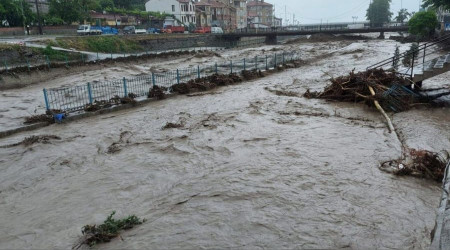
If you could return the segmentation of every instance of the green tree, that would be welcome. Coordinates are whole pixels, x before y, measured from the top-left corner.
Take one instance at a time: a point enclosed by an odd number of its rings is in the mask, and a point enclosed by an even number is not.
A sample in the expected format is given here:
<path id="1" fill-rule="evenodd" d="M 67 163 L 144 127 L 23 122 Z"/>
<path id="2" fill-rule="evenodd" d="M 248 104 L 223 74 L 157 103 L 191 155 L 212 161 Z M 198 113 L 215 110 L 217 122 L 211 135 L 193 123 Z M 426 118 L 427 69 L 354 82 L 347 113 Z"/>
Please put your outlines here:
<path id="1" fill-rule="evenodd" d="M 49 12 L 49 16 L 56 17 L 62 20 L 66 23 L 70 23 L 80 21 L 82 16 L 82 10 L 81 6 L 78 1 L 79 0 L 50 0 Z"/>
<path id="2" fill-rule="evenodd" d="M 446 9 L 450 9 L 450 1 L 448 0 L 423 0 L 423 7 L 432 7 L 437 9 L 438 8 L 442 6 L 443 7 Z"/>
<path id="3" fill-rule="evenodd" d="M 372 26 L 382 26 L 382 24 L 390 21 L 393 14 L 394 13 L 390 12 L 390 8 L 391 0 L 372 0 L 374 1 L 370 4 L 366 14 L 367 20 L 369 20 Z"/>
<path id="4" fill-rule="evenodd" d="M 427 37 L 431 37 L 434 33 L 438 25 L 438 21 L 436 13 L 433 11 L 422 11 L 424 12 L 419 12 L 414 15 L 409 21 L 408 23 L 409 27 L 409 33 L 416 35 L 417 35 L 423 38 Z"/>
<path id="5" fill-rule="evenodd" d="M 114 1 L 112 0 L 99 0 L 99 3 L 101 10 L 113 9 L 115 5 L 114 6 Z"/>
<path id="6" fill-rule="evenodd" d="M 407 10 L 408 9 L 401 9 L 398 13 L 398 14 L 395 18 L 396 22 L 402 23 L 408 19 L 411 15 Z"/>
<path id="7" fill-rule="evenodd" d="M 11 26 L 21 26 L 31 24 L 35 18 L 35 16 L 31 10 L 31 6 L 24 0 L 0 0 L 0 21 L 6 21 Z"/>

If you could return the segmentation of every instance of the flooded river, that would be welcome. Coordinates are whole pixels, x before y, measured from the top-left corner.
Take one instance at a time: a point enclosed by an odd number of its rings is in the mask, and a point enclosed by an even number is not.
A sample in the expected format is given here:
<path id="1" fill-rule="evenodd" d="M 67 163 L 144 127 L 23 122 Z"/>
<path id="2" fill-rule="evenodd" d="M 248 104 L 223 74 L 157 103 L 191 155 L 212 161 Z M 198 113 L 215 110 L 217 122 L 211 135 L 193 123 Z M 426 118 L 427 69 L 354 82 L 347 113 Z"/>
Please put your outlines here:
<path id="1" fill-rule="evenodd" d="M 448 108 L 412 110 L 392 117 L 401 139 L 389 133 L 383 119 L 377 112 L 359 104 L 330 103 L 322 100 L 308 100 L 300 97 L 307 89 L 320 90 L 326 85 L 329 77 L 347 73 L 354 68 L 361 70 L 393 53 L 396 42 L 375 40 L 292 45 L 301 48 L 306 57 L 311 58 L 331 50 L 332 54 L 303 67 L 289 70 L 260 79 L 191 96 L 179 96 L 132 109 L 45 128 L 0 140 L 0 145 L 14 144 L 31 135 L 55 135 L 62 139 L 26 146 L 0 147 L 0 248 L 70 248 L 77 244 L 83 225 L 102 222 L 114 209 L 119 217 L 135 214 L 148 221 L 134 229 L 121 234 L 122 238 L 97 247 L 128 249 L 192 249 L 207 248 L 260 249 L 303 248 L 350 248 L 359 249 L 380 248 L 423 249 L 428 247 L 441 192 L 438 183 L 407 177 L 397 177 L 378 170 L 379 162 L 401 157 L 402 145 L 438 151 L 450 148 L 450 112 Z M 423 83 L 433 87 L 449 80 L 448 76 Z M 87 80 L 88 76 L 100 76 L 100 70 L 74 76 Z M 183 127 L 175 129 L 162 129 L 168 122 L 181 123 Z M 52 86 L 71 83 L 65 79 L 46 83 Z M 137 69 L 143 65 L 129 65 Z"/>

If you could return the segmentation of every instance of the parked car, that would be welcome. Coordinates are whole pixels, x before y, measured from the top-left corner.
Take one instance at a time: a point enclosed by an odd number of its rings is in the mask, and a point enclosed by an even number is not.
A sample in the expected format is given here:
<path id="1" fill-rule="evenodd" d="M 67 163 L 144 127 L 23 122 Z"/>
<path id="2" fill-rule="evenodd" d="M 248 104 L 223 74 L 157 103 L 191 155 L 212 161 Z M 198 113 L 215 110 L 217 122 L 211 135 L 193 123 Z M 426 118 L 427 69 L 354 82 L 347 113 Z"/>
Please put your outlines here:
<path id="1" fill-rule="evenodd" d="M 80 25 L 77 30 L 77 34 L 80 35 L 101 35 L 102 33 L 101 27 L 96 27 L 89 25 Z"/>
<path id="2" fill-rule="evenodd" d="M 195 31 L 193 32 L 196 33 L 202 34 L 211 33 L 211 27 L 197 27 Z"/>
<path id="3" fill-rule="evenodd" d="M 161 30 L 157 28 L 149 28 L 148 30 L 147 28 L 147 33 L 150 34 L 157 34 L 161 33 Z"/>
<path id="4" fill-rule="evenodd" d="M 185 33 L 185 27 L 183 26 L 173 26 L 169 25 L 164 28 L 167 30 L 171 30 L 170 34 L 171 33 Z M 169 33 L 168 31 L 167 33 Z"/>
<path id="5" fill-rule="evenodd" d="M 147 32 L 147 30 L 143 29 L 136 29 L 136 27 L 134 26 L 126 26 L 123 30 L 123 34 L 146 34 Z"/>
<path id="6" fill-rule="evenodd" d="M 218 27 L 212 27 L 211 29 L 211 33 L 216 34 L 222 34 L 224 33 L 222 28 Z"/>
<path id="7" fill-rule="evenodd" d="M 167 29 L 165 28 L 161 30 L 161 33 L 165 33 L 170 34 L 172 33 L 172 30 L 171 29 Z"/>

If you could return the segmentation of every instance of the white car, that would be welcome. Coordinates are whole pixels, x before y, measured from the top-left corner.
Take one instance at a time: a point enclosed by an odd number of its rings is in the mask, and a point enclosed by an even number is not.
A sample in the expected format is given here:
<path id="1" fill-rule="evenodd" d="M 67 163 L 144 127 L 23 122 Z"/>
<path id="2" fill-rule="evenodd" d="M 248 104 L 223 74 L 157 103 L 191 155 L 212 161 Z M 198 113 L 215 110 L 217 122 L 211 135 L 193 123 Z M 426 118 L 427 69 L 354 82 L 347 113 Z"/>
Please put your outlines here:
<path id="1" fill-rule="evenodd" d="M 224 33 L 222 28 L 218 27 L 212 27 L 211 29 L 211 33 L 216 34 L 222 34 Z"/>

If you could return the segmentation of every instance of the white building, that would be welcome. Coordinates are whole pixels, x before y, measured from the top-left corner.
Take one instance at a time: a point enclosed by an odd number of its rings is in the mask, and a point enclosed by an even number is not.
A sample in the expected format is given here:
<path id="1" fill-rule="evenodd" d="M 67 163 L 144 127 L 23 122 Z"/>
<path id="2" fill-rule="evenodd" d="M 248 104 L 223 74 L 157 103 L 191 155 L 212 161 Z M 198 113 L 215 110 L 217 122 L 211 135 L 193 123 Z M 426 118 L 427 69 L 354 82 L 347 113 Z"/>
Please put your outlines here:
<path id="1" fill-rule="evenodd" d="M 247 28 L 248 21 L 247 18 L 247 1 L 245 0 L 234 0 L 234 6 L 236 9 L 236 26 L 238 29 Z"/>
<path id="2" fill-rule="evenodd" d="M 180 21 L 184 25 L 189 26 L 190 23 L 196 24 L 196 19 L 195 4 L 194 0 L 149 0 L 145 5 L 146 11 L 165 13 L 174 15 L 176 19 Z"/>

